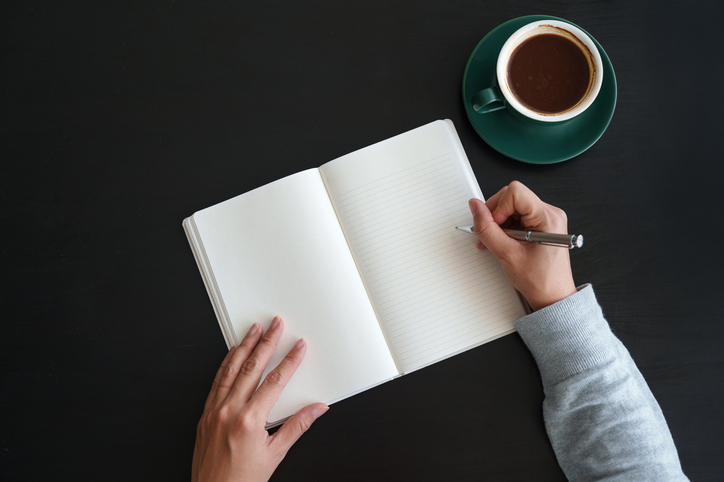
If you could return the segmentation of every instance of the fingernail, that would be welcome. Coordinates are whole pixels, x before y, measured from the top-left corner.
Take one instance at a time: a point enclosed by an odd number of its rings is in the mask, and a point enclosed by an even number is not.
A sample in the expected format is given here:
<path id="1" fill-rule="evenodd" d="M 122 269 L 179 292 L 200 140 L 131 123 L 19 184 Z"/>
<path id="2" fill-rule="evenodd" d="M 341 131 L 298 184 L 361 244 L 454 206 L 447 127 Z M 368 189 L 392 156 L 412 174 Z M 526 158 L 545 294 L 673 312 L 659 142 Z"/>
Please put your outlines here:
<path id="1" fill-rule="evenodd" d="M 324 406 L 316 409 L 313 411 L 313 416 L 315 420 L 325 413 L 329 410 L 329 407 L 328 406 Z"/>
<path id="2" fill-rule="evenodd" d="M 269 330 L 272 330 L 276 328 L 279 324 L 280 320 L 281 320 L 279 316 L 275 316 L 272 321 L 271 326 L 270 324 Z"/>
<path id="3" fill-rule="evenodd" d="M 299 339 L 292 349 L 297 350 L 298 350 L 302 348 L 306 343 L 304 339 Z"/>
<path id="4" fill-rule="evenodd" d="M 469 202 L 469 207 L 472 214 L 475 215 L 477 214 L 478 208 L 477 204 L 474 199 L 470 199 Z"/>
<path id="5" fill-rule="evenodd" d="M 251 327 L 246 336 L 250 336 L 256 333 L 258 329 L 259 325 L 256 323 L 254 323 Z"/>

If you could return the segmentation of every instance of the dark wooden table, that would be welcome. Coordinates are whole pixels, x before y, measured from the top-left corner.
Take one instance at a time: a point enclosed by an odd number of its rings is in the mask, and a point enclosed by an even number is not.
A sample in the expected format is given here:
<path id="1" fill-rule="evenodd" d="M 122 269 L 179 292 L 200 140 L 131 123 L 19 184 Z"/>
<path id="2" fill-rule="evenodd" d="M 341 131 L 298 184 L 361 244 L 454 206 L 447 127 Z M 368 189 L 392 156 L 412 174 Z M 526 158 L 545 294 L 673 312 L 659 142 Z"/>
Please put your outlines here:
<path id="1" fill-rule="evenodd" d="M 181 226 L 181 219 L 207 206 L 439 118 L 453 119 L 484 193 L 490 195 L 515 178 L 527 184 L 545 200 L 567 210 L 571 228 L 586 235 L 586 248 L 572 254 L 576 283 L 592 282 L 612 328 L 630 350 L 664 411 L 687 474 L 694 480 L 720 480 L 724 474 L 724 368 L 722 143 L 724 132 L 722 9 L 713 2 L 547 2 L 499 1 L 289 2 L 3 2 L 0 13 L 0 480 L 188 480 L 196 426 L 211 380 L 226 348 Z M 536 364 L 518 336 L 514 334 L 334 405 L 289 453 L 273 480 L 563 480 L 545 432 L 541 412 L 543 394 Z M 549 166 L 528 165 L 503 157 L 479 138 L 466 118 L 460 94 L 463 69 L 474 46 L 493 27 L 513 17 L 542 13 L 568 18 L 594 35 L 610 56 L 618 79 L 618 103 L 612 123 L 597 145 L 573 160 Z"/>

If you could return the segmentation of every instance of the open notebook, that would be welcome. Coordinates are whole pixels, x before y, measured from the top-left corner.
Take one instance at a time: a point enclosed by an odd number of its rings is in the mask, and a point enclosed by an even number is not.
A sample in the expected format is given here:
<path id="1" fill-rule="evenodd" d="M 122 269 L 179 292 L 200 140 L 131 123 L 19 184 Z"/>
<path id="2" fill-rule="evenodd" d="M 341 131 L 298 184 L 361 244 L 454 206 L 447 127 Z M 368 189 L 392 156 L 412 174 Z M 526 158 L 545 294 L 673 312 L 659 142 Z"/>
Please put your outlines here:
<path id="1" fill-rule="evenodd" d="M 285 332 L 267 371 L 275 366 L 298 339 L 304 337 L 308 345 L 307 356 L 269 415 L 269 427 L 279 423 L 305 405 L 319 401 L 329 404 L 514 331 L 513 322 L 526 314 L 526 307 L 490 252 L 476 250 L 476 238 L 454 228 L 471 222 L 467 199 L 483 197 L 451 120 L 437 121 L 326 163 L 319 168 L 297 173 L 203 210 L 184 220 L 183 224 L 228 346 L 237 345 L 255 321 L 267 327 L 276 314 L 285 320 Z"/>

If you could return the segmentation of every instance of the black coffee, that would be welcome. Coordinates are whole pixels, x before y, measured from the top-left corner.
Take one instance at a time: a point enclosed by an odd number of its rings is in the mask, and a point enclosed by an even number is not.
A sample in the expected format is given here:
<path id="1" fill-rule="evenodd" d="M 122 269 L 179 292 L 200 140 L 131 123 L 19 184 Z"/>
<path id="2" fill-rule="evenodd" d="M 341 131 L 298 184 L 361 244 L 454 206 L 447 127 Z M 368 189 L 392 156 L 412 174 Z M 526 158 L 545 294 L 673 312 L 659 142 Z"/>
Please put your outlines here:
<path id="1" fill-rule="evenodd" d="M 545 114 L 553 114 L 567 111 L 580 102 L 587 93 L 591 80 L 591 71 L 586 57 L 579 46 L 567 38 L 554 34 L 540 34 L 527 39 L 516 48 L 509 59 L 507 73 L 509 86 L 514 96 L 525 106 L 534 111 Z"/>

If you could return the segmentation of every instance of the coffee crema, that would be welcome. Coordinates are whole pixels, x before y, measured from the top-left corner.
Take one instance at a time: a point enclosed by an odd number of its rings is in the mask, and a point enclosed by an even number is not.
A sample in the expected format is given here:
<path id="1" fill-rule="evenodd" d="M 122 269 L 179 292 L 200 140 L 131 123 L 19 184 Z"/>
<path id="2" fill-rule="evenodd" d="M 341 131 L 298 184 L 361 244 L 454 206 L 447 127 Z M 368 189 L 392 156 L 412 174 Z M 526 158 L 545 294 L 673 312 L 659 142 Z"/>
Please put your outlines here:
<path id="1" fill-rule="evenodd" d="M 509 88 L 518 101 L 529 109 L 542 114 L 556 114 L 564 112 L 576 106 L 585 96 L 591 86 L 592 76 L 591 68 L 587 59 L 580 47 L 570 39 L 556 34 L 547 33 L 534 36 L 522 42 L 513 52 L 508 61 L 507 72 Z"/>

